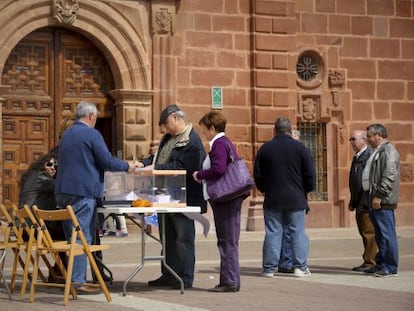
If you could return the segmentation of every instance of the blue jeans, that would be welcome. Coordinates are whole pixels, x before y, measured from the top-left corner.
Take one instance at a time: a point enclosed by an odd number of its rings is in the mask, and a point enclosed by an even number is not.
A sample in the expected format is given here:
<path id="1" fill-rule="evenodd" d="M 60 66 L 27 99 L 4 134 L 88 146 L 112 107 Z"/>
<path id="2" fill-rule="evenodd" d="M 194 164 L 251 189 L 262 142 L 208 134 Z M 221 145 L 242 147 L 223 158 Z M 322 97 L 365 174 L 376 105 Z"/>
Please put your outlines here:
<path id="1" fill-rule="evenodd" d="M 96 200 L 91 198 L 82 198 L 72 205 L 72 207 L 77 217 L 78 221 L 88 243 L 88 244 L 92 244 L 92 240 L 95 234 L 96 226 Z M 85 255 L 75 256 L 72 275 L 72 283 L 79 283 L 83 284 L 86 283 L 87 275 L 87 256 Z M 68 241 L 70 241 L 72 229 L 72 221 L 64 221 L 63 226 L 66 237 Z M 76 243 L 81 244 L 80 238 Z"/>
<path id="2" fill-rule="evenodd" d="M 291 238 L 292 252 L 292 258 L 293 266 L 304 270 L 307 268 L 307 260 L 309 252 L 309 241 L 305 231 L 305 210 L 286 210 L 264 209 L 265 233 L 265 238 L 263 246 L 263 260 L 262 264 L 264 273 L 272 273 L 277 267 L 279 262 L 282 245 L 283 229 L 284 227 L 288 228 L 288 232 Z"/>
<path id="3" fill-rule="evenodd" d="M 377 210 L 370 210 L 369 215 L 372 223 L 373 223 L 375 231 L 375 237 L 378 248 L 378 252 L 375 259 L 376 261 L 376 271 L 383 270 L 389 273 L 398 273 L 398 243 L 396 231 L 395 218 L 394 210 L 388 209 L 379 209 Z"/>
<path id="4" fill-rule="evenodd" d="M 283 230 L 282 245 L 280 255 L 279 263 L 278 267 L 284 269 L 288 270 L 292 269 L 293 265 L 293 255 L 291 239 L 289 231 L 287 226 L 285 226 Z"/>

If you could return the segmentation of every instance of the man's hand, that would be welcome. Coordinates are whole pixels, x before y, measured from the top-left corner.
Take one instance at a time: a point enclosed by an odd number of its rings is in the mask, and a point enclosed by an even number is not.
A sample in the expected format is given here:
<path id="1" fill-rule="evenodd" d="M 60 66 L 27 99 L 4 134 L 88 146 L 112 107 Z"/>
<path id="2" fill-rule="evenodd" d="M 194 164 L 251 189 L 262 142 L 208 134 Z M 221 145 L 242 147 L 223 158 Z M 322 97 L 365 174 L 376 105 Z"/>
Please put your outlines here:
<path id="1" fill-rule="evenodd" d="M 128 161 L 128 167 L 129 165 L 128 172 L 133 172 L 138 166 L 137 167 L 138 162 L 134 161 Z"/>
<path id="2" fill-rule="evenodd" d="M 381 199 L 379 198 L 374 197 L 372 200 L 372 208 L 376 210 L 381 208 Z"/>

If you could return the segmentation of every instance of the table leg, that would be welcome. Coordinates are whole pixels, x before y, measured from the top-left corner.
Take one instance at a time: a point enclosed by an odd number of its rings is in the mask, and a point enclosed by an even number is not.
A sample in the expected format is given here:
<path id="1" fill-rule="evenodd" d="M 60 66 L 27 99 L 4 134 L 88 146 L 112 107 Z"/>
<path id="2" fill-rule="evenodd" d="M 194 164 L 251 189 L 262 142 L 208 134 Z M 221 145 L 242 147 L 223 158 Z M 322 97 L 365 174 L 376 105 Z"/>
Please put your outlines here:
<path id="1" fill-rule="evenodd" d="M 141 260 L 139 264 L 135 270 L 128 276 L 123 285 L 123 296 L 126 296 L 126 288 L 128 283 L 144 266 L 145 260 L 161 260 L 161 264 L 167 269 L 180 284 L 181 294 L 185 293 L 184 292 L 184 283 L 181 277 L 168 265 L 166 261 L 165 250 L 166 249 L 165 242 L 165 216 L 164 212 L 159 214 L 162 219 L 161 223 L 162 239 L 161 237 L 162 252 L 161 256 L 145 256 L 145 238 L 146 234 L 145 229 L 145 221 L 144 214 L 139 214 L 141 222 Z"/>
<path id="2" fill-rule="evenodd" d="M 123 285 L 123 296 L 126 296 L 126 288 L 129 281 L 144 267 L 145 259 L 145 234 L 146 236 L 145 228 L 145 223 L 144 214 L 139 214 L 139 216 L 141 220 L 141 260 L 139 264 L 135 270 L 128 276 Z"/>
<path id="3" fill-rule="evenodd" d="M 181 289 L 181 294 L 185 293 L 184 292 L 184 283 L 181 277 L 168 265 L 166 261 L 165 250 L 166 250 L 165 243 L 165 214 L 163 213 L 161 213 L 162 221 L 162 240 L 161 238 L 162 244 L 162 253 L 161 260 L 162 264 L 174 277 L 177 281 L 179 281 Z"/>

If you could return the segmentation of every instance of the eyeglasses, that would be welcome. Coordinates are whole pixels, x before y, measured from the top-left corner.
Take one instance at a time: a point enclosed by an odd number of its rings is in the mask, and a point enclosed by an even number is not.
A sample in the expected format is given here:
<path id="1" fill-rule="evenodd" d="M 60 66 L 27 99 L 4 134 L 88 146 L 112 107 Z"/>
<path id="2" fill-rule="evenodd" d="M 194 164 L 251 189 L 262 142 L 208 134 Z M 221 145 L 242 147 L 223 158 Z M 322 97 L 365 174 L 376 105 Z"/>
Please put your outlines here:
<path id="1" fill-rule="evenodd" d="M 47 162 L 46 165 L 48 167 L 55 167 L 53 168 L 57 169 L 57 165 L 53 162 Z"/>
<path id="2" fill-rule="evenodd" d="M 353 137 L 352 137 L 348 140 L 350 141 L 354 141 L 358 139 L 354 137 Z"/>

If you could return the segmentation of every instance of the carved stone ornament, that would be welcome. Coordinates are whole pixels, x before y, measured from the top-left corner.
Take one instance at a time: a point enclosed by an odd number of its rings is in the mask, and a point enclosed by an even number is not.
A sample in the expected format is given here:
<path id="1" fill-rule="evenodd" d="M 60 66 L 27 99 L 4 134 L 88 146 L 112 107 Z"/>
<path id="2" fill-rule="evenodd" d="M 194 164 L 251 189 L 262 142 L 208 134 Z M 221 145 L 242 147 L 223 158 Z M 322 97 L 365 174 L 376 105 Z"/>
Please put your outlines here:
<path id="1" fill-rule="evenodd" d="M 52 0 L 53 18 L 57 23 L 66 24 L 71 25 L 76 19 L 79 8 L 78 0 Z"/>
<path id="2" fill-rule="evenodd" d="M 303 96 L 302 99 L 301 104 L 302 120 L 306 122 L 314 122 L 318 119 L 319 101 L 319 96 Z"/>
<path id="3" fill-rule="evenodd" d="M 341 88 L 344 86 L 345 80 L 345 75 L 343 70 L 329 70 L 328 79 L 330 88 Z"/>
<path id="4" fill-rule="evenodd" d="M 323 82 L 325 74 L 325 68 L 323 59 L 321 55 L 317 51 L 313 50 L 306 50 L 299 54 L 296 66 L 297 80 L 297 84 L 301 87 L 307 89 L 313 89 L 319 87 Z"/>
<path id="5" fill-rule="evenodd" d="M 153 33 L 162 34 L 173 34 L 173 16 L 169 11 L 167 8 L 159 8 L 155 13 L 153 19 Z"/>

